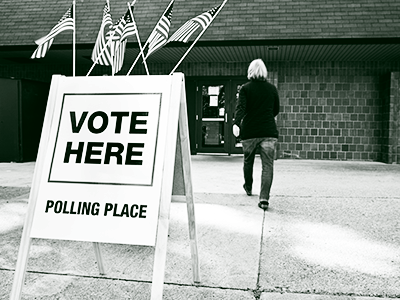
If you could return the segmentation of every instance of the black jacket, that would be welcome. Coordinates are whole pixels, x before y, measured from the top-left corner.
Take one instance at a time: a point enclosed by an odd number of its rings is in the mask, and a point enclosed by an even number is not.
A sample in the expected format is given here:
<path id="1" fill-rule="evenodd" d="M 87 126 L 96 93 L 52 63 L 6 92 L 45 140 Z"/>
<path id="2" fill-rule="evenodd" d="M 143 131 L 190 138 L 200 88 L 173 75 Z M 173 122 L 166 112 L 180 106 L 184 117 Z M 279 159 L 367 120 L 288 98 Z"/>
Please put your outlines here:
<path id="1" fill-rule="evenodd" d="M 278 115 L 280 106 L 278 92 L 275 86 L 266 81 L 258 80 L 251 80 L 243 85 L 240 90 L 236 108 L 234 124 L 238 125 L 241 129 L 240 135 L 243 140 L 254 138 L 271 137 L 278 138 L 278 132 L 274 117 Z"/>

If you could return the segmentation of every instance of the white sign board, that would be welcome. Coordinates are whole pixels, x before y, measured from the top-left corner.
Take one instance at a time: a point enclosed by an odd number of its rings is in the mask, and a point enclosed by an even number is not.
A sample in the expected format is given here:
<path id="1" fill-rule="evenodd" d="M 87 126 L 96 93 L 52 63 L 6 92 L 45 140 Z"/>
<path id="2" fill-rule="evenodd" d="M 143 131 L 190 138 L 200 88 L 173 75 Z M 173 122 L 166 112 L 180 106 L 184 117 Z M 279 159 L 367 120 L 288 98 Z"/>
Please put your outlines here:
<path id="1" fill-rule="evenodd" d="M 33 179 L 27 214 L 25 220 L 10 299 L 19 300 L 22 292 L 30 246 L 31 238 L 41 238 L 86 241 L 92 241 L 100 273 L 105 273 L 98 242 L 155 246 L 151 299 L 162 299 L 168 236 L 170 206 L 173 195 L 180 201 L 184 196 L 187 207 L 194 282 L 200 282 L 194 207 L 194 198 L 191 180 L 190 151 L 184 79 L 183 74 L 175 73 L 171 76 L 64 77 L 59 75 L 53 76 Z"/>
<path id="2" fill-rule="evenodd" d="M 53 100 L 53 110 L 45 112 L 52 115 L 38 191 L 31 232 L 31 237 L 42 238 L 155 246 L 163 169 L 169 118 L 169 110 L 173 101 L 177 101 L 178 108 L 180 99 L 172 99 L 171 92 L 172 76 L 116 76 L 112 77 L 61 77 Z"/>

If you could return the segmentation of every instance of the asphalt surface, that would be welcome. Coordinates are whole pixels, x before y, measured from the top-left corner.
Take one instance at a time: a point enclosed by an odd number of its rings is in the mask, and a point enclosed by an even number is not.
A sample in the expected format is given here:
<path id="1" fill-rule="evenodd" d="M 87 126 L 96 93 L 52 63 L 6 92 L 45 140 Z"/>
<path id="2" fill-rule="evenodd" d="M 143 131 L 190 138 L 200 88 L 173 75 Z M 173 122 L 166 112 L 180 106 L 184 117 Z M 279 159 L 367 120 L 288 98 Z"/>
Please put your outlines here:
<path id="1" fill-rule="evenodd" d="M 163 299 L 181 299 L 344 300 L 400 299 L 400 166 L 373 162 L 319 161 L 305 160 L 277 160 L 269 210 L 265 212 L 257 207 L 261 168 L 260 159 L 256 159 L 253 196 L 247 196 L 242 188 L 242 156 L 230 156 L 192 155 L 192 167 L 201 282 L 193 284 L 186 207 L 185 203 L 172 203 Z M 150 299 L 154 248 L 128 245 L 100 244 L 107 274 L 99 275 L 92 243 L 68 241 L 32 239 L 22 299 Z M 35 163 L 0 163 L 0 299 L 9 299 Z"/>

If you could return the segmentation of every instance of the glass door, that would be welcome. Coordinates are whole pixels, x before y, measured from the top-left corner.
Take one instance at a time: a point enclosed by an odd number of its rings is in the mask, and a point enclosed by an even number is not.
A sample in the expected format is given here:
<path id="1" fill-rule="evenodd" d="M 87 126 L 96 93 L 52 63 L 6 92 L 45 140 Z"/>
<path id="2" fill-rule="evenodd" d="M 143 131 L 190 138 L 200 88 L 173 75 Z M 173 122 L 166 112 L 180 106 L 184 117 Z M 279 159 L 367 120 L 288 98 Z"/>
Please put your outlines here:
<path id="1" fill-rule="evenodd" d="M 232 127 L 234 120 L 236 105 L 239 95 L 239 91 L 242 85 L 248 81 L 246 77 L 225 77 L 219 78 L 215 77 L 198 79 L 195 83 L 196 87 L 195 108 L 196 117 L 195 126 L 195 136 L 196 152 L 211 153 L 241 154 L 243 153 L 241 140 L 233 135 L 232 131 Z M 277 73 L 270 72 L 268 80 L 275 85 L 277 84 Z"/>
<path id="2" fill-rule="evenodd" d="M 235 112 L 237 101 L 239 97 L 239 91 L 242 85 L 243 84 L 247 82 L 245 79 L 243 80 L 234 80 L 232 83 L 232 87 L 234 91 L 233 95 L 232 96 L 232 101 L 230 101 L 230 110 L 232 113 L 232 124 L 233 126 Z M 231 135 L 232 137 L 230 145 L 230 153 L 235 154 L 241 154 L 243 153 L 241 139 L 236 137 L 232 134 Z"/>
<path id="3" fill-rule="evenodd" d="M 223 82 L 219 82 L 219 83 L 205 84 L 200 83 L 198 87 L 200 95 L 200 98 L 198 110 L 199 114 L 197 116 L 199 124 L 200 132 L 198 147 L 198 152 L 219 153 L 228 153 L 229 149 L 228 146 L 226 133 L 228 132 L 227 124 L 226 99 L 226 95 L 227 83 Z"/>

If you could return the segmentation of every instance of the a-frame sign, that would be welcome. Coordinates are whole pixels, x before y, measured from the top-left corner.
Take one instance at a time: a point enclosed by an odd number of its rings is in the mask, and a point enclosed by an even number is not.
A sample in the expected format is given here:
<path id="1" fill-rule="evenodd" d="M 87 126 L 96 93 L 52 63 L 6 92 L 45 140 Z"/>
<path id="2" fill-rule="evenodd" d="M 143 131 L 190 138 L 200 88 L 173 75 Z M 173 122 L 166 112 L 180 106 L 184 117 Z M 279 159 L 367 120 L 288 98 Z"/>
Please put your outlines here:
<path id="1" fill-rule="evenodd" d="M 191 169 L 184 76 L 180 72 L 165 76 L 131 76 L 77 77 L 53 76 L 31 190 L 28 209 L 24 225 L 11 295 L 12 300 L 21 298 L 30 246 L 32 238 L 72 240 L 93 242 L 100 273 L 104 273 L 99 243 L 115 243 L 154 246 L 155 251 L 151 299 L 162 299 L 169 224 L 170 200 L 186 201 L 189 221 L 189 232 L 194 282 L 200 281 Z M 121 232 L 121 228 L 129 229 L 131 235 Z"/>

